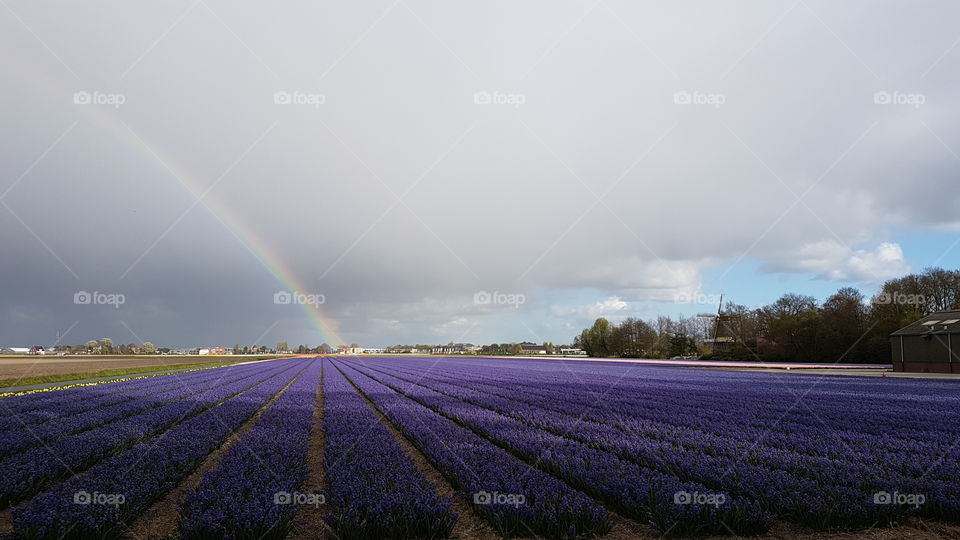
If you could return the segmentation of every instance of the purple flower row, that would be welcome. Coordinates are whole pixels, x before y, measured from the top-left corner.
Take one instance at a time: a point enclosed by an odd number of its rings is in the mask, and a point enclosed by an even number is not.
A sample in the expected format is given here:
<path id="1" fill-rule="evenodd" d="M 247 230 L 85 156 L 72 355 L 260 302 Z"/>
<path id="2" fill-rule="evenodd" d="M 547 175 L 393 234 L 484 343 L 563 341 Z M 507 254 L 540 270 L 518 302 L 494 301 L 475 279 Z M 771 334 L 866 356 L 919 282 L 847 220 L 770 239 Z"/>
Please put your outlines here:
<path id="1" fill-rule="evenodd" d="M 497 533 L 506 537 L 538 535 L 556 538 L 565 538 L 606 533 L 610 526 L 605 510 L 589 498 L 548 474 L 525 463 L 482 437 L 344 364 L 338 364 L 350 379 L 411 441 L 451 483 L 461 496 L 472 502 L 474 511 L 489 522 Z"/>
<path id="2" fill-rule="evenodd" d="M 76 476 L 14 509 L 12 514 L 15 533 L 18 537 L 41 539 L 119 538 L 125 531 L 124 527 L 188 475 L 237 428 L 294 378 L 305 367 L 306 361 L 281 361 L 274 370 L 262 370 L 263 374 L 252 386 L 247 380 L 216 387 L 205 394 L 205 405 L 219 405 L 178 424 L 161 435 L 145 441 L 92 467 L 83 476 Z"/>
<path id="3" fill-rule="evenodd" d="M 926 433 L 926 441 L 921 442 L 902 436 L 898 411 L 889 411 L 886 416 L 887 430 L 883 435 L 867 435 L 850 430 L 838 431 L 821 423 L 811 426 L 788 423 L 782 413 L 764 423 L 757 423 L 758 413 L 729 406 L 709 405 L 709 400 L 700 403 L 703 410 L 685 408 L 681 404 L 666 405 L 650 401 L 649 392 L 634 392 L 630 399 L 607 401 L 621 389 L 611 387 L 603 399 L 577 397 L 574 386 L 564 386 L 554 389 L 526 374 L 527 382 L 511 383 L 510 370 L 493 371 L 501 382 L 500 386 L 485 383 L 474 388 L 512 400 L 520 401 L 658 440 L 666 444 L 709 455 L 726 455 L 739 461 L 744 452 L 750 452 L 750 462 L 818 481 L 856 487 L 868 491 L 878 482 L 887 487 L 898 485 L 906 489 L 912 478 L 923 477 L 929 490 L 941 491 L 960 477 L 960 449 L 954 444 L 960 437 L 934 431 Z M 850 407 L 848 425 L 862 424 L 858 405 L 854 402 Z M 429 374 L 426 379 L 439 381 L 472 378 L 474 374 L 462 369 L 452 378 L 437 378 Z M 940 501 L 947 506 L 957 505 L 956 496 Z M 762 444 L 744 443 L 762 434 Z M 914 455 L 910 460 L 900 459 L 904 453 Z M 807 415 L 816 423 L 818 414 Z M 749 389 L 734 388 L 745 394 Z"/>
<path id="4" fill-rule="evenodd" d="M 10 430 L 0 436 L 0 457 L 40 444 L 48 444 L 54 440 L 126 418 L 174 400 L 182 399 L 207 388 L 213 382 L 232 382 L 241 372 L 213 372 L 203 371 L 192 377 L 177 376 L 177 380 L 153 381 L 153 385 L 122 394 L 126 399 L 116 403 L 107 404 L 78 413 L 58 415 L 55 419 Z"/>
<path id="5" fill-rule="evenodd" d="M 201 370 L 189 371 L 154 377 L 131 375 L 132 379 L 71 388 L 61 390 L 44 392 L 15 396 L 10 396 L 0 399 L 0 409 L 5 413 L 14 413 L 23 414 L 29 412 L 43 413 L 52 407 L 58 407 L 77 402 L 77 398 L 87 399 L 114 397 L 122 393 L 154 384 L 161 380 L 166 380 L 178 376 L 189 376 L 201 371 L 209 371 L 205 369 Z M 213 370 L 222 368 L 209 368 Z"/>
<path id="6" fill-rule="evenodd" d="M 741 425 L 750 424 L 762 428 L 765 423 L 782 418 L 783 425 L 789 426 L 793 424 L 824 428 L 824 422 L 847 433 L 858 433 L 873 436 L 885 435 L 895 425 L 899 434 L 913 432 L 919 440 L 924 440 L 932 433 L 960 434 L 960 425 L 955 422 L 943 422 L 942 418 L 960 419 L 960 398 L 955 381 L 922 381 L 902 382 L 891 379 L 829 376 L 800 377 L 771 373 L 721 373 L 699 370 L 680 370 L 685 375 L 679 378 L 676 368 L 647 370 L 639 368 L 619 379 L 610 373 L 589 374 L 554 372 L 550 387 L 593 384 L 599 393 L 610 390 L 607 396 L 612 399 L 635 397 L 639 389 L 650 397 L 657 396 L 666 404 L 687 409 L 708 406 L 702 413 L 718 420 L 731 419 L 723 412 L 728 409 L 745 411 L 749 415 L 736 421 Z M 654 382 L 636 375 L 653 373 L 658 379 Z M 546 381 L 544 373 L 526 380 Z M 802 407 L 791 407 L 802 396 Z M 610 388 L 611 381 L 618 381 L 614 387 Z"/>
<path id="7" fill-rule="evenodd" d="M 659 400 L 656 391 L 620 388 L 624 385 L 619 379 L 602 394 L 582 396 L 577 392 L 587 381 L 572 383 L 549 383 L 538 374 L 524 373 L 522 381 L 515 381 L 509 370 L 487 369 L 483 375 L 465 369 L 455 372 L 455 379 L 480 377 L 498 382 L 482 382 L 485 391 L 551 408 L 551 403 L 559 403 L 562 412 L 587 418 L 669 442 L 679 439 L 689 448 L 713 452 L 711 441 L 726 439 L 738 455 L 744 451 L 741 433 L 753 430 L 764 434 L 763 447 L 755 450 L 771 447 L 780 452 L 793 452 L 831 461 L 872 466 L 877 472 L 899 466 L 904 473 L 918 475 L 936 466 L 935 477 L 947 480 L 960 475 L 956 458 L 944 461 L 940 458 L 960 437 L 932 430 L 924 433 L 925 441 L 919 441 L 901 436 L 902 427 L 888 423 L 884 434 L 870 435 L 849 429 L 864 422 L 858 415 L 859 404 L 851 403 L 848 415 L 853 417 L 839 430 L 823 424 L 818 414 L 805 411 L 812 425 L 789 422 L 785 411 L 761 421 L 762 412 L 720 403 L 723 392 L 713 392 L 718 395 L 716 404 L 709 398 L 699 399 L 674 389 L 674 400 L 679 396 L 681 403 L 664 403 Z M 909 460 L 898 459 L 903 452 L 916 453 L 917 458 Z M 823 444 L 820 440 L 825 432 L 830 435 L 832 444 Z M 890 411 L 885 415 L 872 415 L 878 417 L 900 416 L 899 412 Z M 432 373 L 441 370 L 434 367 L 426 378 L 439 381 Z M 806 463 L 794 463 L 794 469 L 810 468 Z M 749 393 L 751 389 L 736 387 L 736 393 Z M 769 430 L 771 424 L 778 425 L 778 430 Z M 805 459 L 801 454 L 794 461 Z M 444 376 L 449 378 L 452 374 L 448 371 Z M 781 403 L 790 397 L 781 397 Z"/>
<path id="8" fill-rule="evenodd" d="M 22 453 L 12 455 L 0 460 L 0 475 L 4 480 L 0 485 L 0 506 L 6 506 L 24 499 L 44 489 L 52 483 L 82 471 L 115 453 L 160 433 L 218 403 L 231 395 L 242 391 L 280 372 L 290 368 L 290 363 L 274 365 L 267 369 L 257 366 L 238 368 L 233 374 L 243 377 L 230 384 L 217 386 L 193 395 L 194 389 L 189 387 L 183 391 L 183 396 L 190 396 L 107 425 L 62 438 L 46 445 L 30 449 Z"/>
<path id="9" fill-rule="evenodd" d="M 451 362 L 438 366 L 410 360 L 388 363 L 375 359 L 370 362 L 394 373 L 401 371 L 435 389 L 513 417 L 529 424 L 616 454 L 622 458 L 721 490 L 754 498 L 782 518 L 820 528 L 864 526 L 909 512 L 954 521 L 960 513 L 956 438 L 933 432 L 926 446 L 927 454 L 914 454 L 919 445 L 907 438 L 897 437 L 899 415 L 893 410 L 885 418 L 891 435 L 884 437 L 847 432 L 845 440 L 859 440 L 853 447 L 837 442 L 830 427 L 780 424 L 774 419 L 756 426 L 754 412 L 748 407 L 736 408 L 726 394 L 749 394 L 755 390 L 731 380 L 714 388 L 718 404 L 712 405 L 711 395 L 700 389 L 695 397 L 674 389 L 674 396 L 688 405 L 658 403 L 660 388 L 647 392 L 640 380 L 607 379 L 605 394 L 576 392 L 585 385 L 597 384 L 597 376 L 563 373 L 488 365 L 483 369 Z M 875 504 L 875 495 L 893 492 L 921 494 L 926 498 L 923 506 Z M 865 392 L 845 390 L 831 379 L 832 390 L 856 403 Z M 680 387 L 703 374 L 686 370 L 673 370 Z M 793 402 L 787 389 L 781 389 L 785 409 Z M 858 420 L 857 405 L 852 405 L 849 414 L 854 425 Z M 852 379 L 850 388 L 864 385 L 861 379 Z M 663 386 L 659 374 L 651 386 Z M 950 398 L 940 394 L 934 399 L 944 401 Z M 689 407 L 691 403 L 713 414 Z"/>
<path id="10" fill-rule="evenodd" d="M 711 489 L 695 482 L 684 482 L 673 476 L 623 460 L 611 453 L 596 449 L 580 442 L 537 429 L 520 421 L 446 395 L 415 383 L 378 372 L 372 377 L 502 445 L 520 456 L 632 517 L 653 523 L 659 530 L 673 534 L 723 534 L 732 531 L 737 534 L 753 534 L 763 532 L 772 525 L 771 516 L 761 510 L 756 501 Z M 685 502 L 685 494 L 704 494 L 703 498 L 693 498 Z"/>
<path id="11" fill-rule="evenodd" d="M 143 392 L 155 388 L 165 388 L 176 384 L 181 379 L 188 379 L 201 373 L 217 374 L 222 373 L 215 369 L 197 372 L 181 373 L 113 383 L 107 383 L 91 386 L 24 396 L 13 396 L 0 399 L 0 413 L 5 414 L 0 420 L 0 432 L 21 428 L 26 425 L 33 425 L 130 400 Z M 27 403 L 19 401 L 27 398 L 36 398 Z M 43 400 L 35 399 L 42 395 Z"/>
<path id="12" fill-rule="evenodd" d="M 227 539 L 247 537 L 263 540 L 284 538 L 291 529 L 296 507 L 293 495 L 300 487 L 307 475 L 306 458 L 321 370 L 321 359 L 313 359 L 296 380 L 256 422 L 253 428 L 231 446 L 216 469 L 206 474 L 197 488 L 187 495 L 181 510 L 180 537 L 186 539 Z"/>
<path id="13" fill-rule="evenodd" d="M 456 518 L 451 511 L 451 502 L 438 497 L 433 486 L 426 480 L 374 412 L 337 368 L 328 363 L 324 372 L 325 415 L 324 419 L 326 476 L 329 484 L 329 513 L 325 518 L 340 540 L 360 540 L 370 538 L 440 538 L 449 536 Z"/>
<path id="14" fill-rule="evenodd" d="M 902 393 L 890 395 L 877 389 L 873 395 L 860 387 L 864 385 L 863 379 L 842 376 L 852 388 L 846 390 L 830 377 L 802 378 L 808 383 L 798 387 L 795 381 L 773 374 L 737 374 L 747 379 L 739 381 L 728 375 L 717 375 L 717 379 L 703 380 L 704 375 L 696 370 L 682 370 L 684 377 L 678 377 L 676 368 L 665 376 L 662 368 L 640 368 L 621 377 L 583 373 L 574 365 L 567 371 L 537 371 L 496 366 L 474 367 L 450 363 L 445 375 L 455 377 L 470 376 L 503 390 L 555 397 L 575 391 L 569 412 L 580 413 L 576 408 L 595 409 L 597 398 L 602 395 L 604 403 L 629 410 L 641 403 L 641 411 L 649 411 L 651 406 L 687 411 L 694 421 L 706 418 L 719 423 L 735 423 L 738 427 L 751 426 L 763 430 L 769 422 L 777 422 L 786 428 L 824 428 L 823 422 L 836 422 L 833 427 L 841 429 L 845 438 L 866 435 L 870 445 L 876 444 L 875 437 L 889 435 L 894 417 L 898 437 L 911 432 L 921 443 L 933 433 L 944 433 L 953 437 L 960 436 L 960 423 L 940 421 L 944 417 L 960 420 L 960 396 L 908 396 Z M 652 373 L 656 375 L 652 380 L 636 378 L 635 373 Z M 733 418 L 726 410 L 744 411 L 745 417 Z M 791 407 L 801 396 L 805 397 L 802 407 Z M 443 372 L 443 365 L 434 368 L 431 372 Z M 920 393 L 927 387 L 914 384 Z M 767 380 L 755 380 L 758 375 Z M 828 386 L 831 391 L 820 391 Z"/>
<path id="15" fill-rule="evenodd" d="M 665 442 L 618 430 L 608 425 L 577 416 L 553 411 L 564 404 L 558 400 L 545 409 L 514 400 L 473 389 L 466 382 L 446 383 L 430 380 L 425 387 L 456 399 L 509 416 L 528 425 L 615 455 L 621 459 L 664 472 L 685 481 L 700 483 L 712 491 L 727 493 L 758 502 L 768 511 L 795 522 L 819 528 L 842 526 L 861 527 L 881 521 L 888 521 L 907 509 L 888 505 L 880 506 L 872 503 L 872 496 L 884 487 L 877 479 L 859 478 L 850 485 L 839 485 L 831 481 L 818 482 L 808 478 L 798 478 L 783 471 L 783 467 L 766 467 L 758 465 L 756 459 L 740 461 L 739 456 L 718 456 L 719 450 L 697 451 L 685 449 L 679 440 Z M 824 508 L 836 508 L 827 515 Z M 415 379 L 401 378 L 409 383 Z"/>

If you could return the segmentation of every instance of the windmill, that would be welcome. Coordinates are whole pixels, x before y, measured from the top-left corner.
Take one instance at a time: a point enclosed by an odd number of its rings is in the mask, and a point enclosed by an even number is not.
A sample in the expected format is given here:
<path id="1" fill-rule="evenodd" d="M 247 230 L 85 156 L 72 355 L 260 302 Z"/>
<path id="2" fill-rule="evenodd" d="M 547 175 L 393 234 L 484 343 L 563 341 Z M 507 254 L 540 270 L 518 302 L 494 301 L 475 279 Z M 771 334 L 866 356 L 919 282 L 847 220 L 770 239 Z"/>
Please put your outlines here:
<path id="1" fill-rule="evenodd" d="M 710 313 L 700 313 L 696 317 L 713 321 L 713 338 L 705 341 L 711 345 L 716 353 L 718 349 L 734 344 L 735 340 L 734 336 L 719 336 L 721 325 L 735 317 L 731 315 L 726 315 L 722 314 L 723 296 L 721 293 L 716 314 Z M 730 333 L 728 324 L 727 327 L 728 331 L 723 333 Z"/>

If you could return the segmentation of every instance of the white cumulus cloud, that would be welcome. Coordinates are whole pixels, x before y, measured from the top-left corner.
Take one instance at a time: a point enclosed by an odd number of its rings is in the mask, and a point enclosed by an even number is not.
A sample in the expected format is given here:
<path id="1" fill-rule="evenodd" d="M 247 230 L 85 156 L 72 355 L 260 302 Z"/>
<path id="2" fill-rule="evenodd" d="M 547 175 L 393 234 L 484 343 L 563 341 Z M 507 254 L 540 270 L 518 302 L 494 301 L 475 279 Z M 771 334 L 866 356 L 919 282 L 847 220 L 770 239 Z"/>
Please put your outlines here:
<path id="1" fill-rule="evenodd" d="M 904 275 L 911 271 L 911 266 L 906 260 L 901 246 L 893 242 L 882 242 L 873 249 L 851 249 L 835 241 L 825 240 L 818 242 L 804 245 L 792 255 L 785 255 L 766 265 L 764 269 L 771 272 L 804 273 L 814 273 L 817 278 L 838 281 L 865 283 L 877 283 Z"/>
<path id="2" fill-rule="evenodd" d="M 615 296 L 595 303 L 578 306 L 554 306 L 550 309 L 554 315 L 563 317 L 571 315 L 581 319 L 594 319 L 603 316 L 612 315 L 627 309 L 628 303 Z"/>

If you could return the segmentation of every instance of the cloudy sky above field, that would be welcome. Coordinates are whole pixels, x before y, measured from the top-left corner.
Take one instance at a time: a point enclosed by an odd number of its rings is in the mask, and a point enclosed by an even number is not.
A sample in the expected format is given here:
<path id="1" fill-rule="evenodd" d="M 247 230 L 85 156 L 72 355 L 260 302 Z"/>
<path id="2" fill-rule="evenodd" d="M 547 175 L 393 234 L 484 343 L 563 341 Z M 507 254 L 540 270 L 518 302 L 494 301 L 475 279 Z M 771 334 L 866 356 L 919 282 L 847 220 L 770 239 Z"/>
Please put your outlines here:
<path id="1" fill-rule="evenodd" d="M 416 342 L 567 341 L 594 318 L 708 312 L 719 293 L 753 307 L 791 291 L 824 297 L 849 284 L 871 293 L 881 281 L 929 266 L 960 267 L 960 34 L 956 2 L 618 2 L 290 2 L 240 6 L 227 1 L 44 3 L 4 0 L 0 9 L 0 276 L 0 346 L 52 345 L 58 330 L 69 344 L 109 335 L 116 342 L 150 341 L 167 346 L 337 342 L 383 345 Z"/>

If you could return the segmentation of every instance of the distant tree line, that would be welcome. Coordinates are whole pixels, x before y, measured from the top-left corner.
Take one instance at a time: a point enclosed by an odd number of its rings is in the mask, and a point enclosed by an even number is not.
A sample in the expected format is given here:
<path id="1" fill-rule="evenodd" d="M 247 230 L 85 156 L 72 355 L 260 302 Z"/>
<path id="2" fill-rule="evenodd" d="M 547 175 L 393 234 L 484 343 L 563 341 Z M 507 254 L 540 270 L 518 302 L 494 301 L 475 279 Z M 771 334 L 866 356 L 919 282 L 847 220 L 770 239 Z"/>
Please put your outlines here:
<path id="1" fill-rule="evenodd" d="M 600 357 L 644 358 L 667 358 L 699 354 L 698 344 L 704 340 L 708 334 L 705 322 L 693 317 L 689 318 L 682 317 L 676 320 L 666 316 L 660 316 L 655 320 L 649 322 L 630 317 L 617 324 L 611 324 L 606 318 L 598 318 L 591 328 L 583 330 L 573 341 L 573 346 L 584 350 L 589 356 Z"/>
<path id="2" fill-rule="evenodd" d="M 574 345 L 583 348 L 590 356 L 663 358 L 699 354 L 707 358 L 734 360 L 806 362 L 882 363 L 890 360 L 889 334 L 934 312 L 960 308 L 960 272 L 930 267 L 922 272 L 887 281 L 876 295 L 868 299 L 856 288 L 844 287 L 820 305 L 814 297 L 789 293 L 770 304 L 754 309 L 732 303 L 723 306 L 719 322 L 695 317 L 674 319 L 662 316 L 653 321 L 628 318 L 615 325 L 601 318 L 574 338 Z M 715 335 L 733 339 L 721 346 L 711 347 L 709 340 Z"/>
<path id="3" fill-rule="evenodd" d="M 523 345 L 519 343 L 505 343 L 501 344 L 495 343 L 481 346 L 477 354 L 489 356 L 514 355 L 520 355 L 524 354 Z M 557 354 L 561 347 L 557 346 L 550 342 L 543 342 L 538 348 L 547 352 L 545 354 Z"/>

